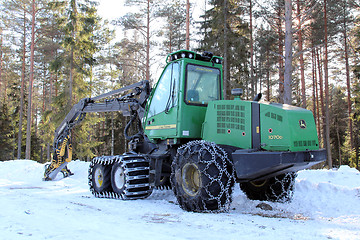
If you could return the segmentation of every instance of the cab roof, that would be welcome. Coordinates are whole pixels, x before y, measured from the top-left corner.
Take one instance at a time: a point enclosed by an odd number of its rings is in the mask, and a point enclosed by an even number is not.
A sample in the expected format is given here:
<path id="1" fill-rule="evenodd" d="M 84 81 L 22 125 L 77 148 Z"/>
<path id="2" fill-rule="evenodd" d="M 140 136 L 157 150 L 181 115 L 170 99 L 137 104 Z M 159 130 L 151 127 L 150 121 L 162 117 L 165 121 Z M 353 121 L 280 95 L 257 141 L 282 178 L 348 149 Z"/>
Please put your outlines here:
<path id="1" fill-rule="evenodd" d="M 174 52 L 167 55 L 166 61 L 167 63 L 178 60 L 184 58 L 192 59 L 207 62 L 213 62 L 211 63 L 221 64 L 223 59 L 223 58 L 218 56 L 214 56 L 212 52 L 208 52 L 206 51 L 201 54 L 199 54 L 193 51 L 185 50 L 180 50 L 175 52 Z"/>

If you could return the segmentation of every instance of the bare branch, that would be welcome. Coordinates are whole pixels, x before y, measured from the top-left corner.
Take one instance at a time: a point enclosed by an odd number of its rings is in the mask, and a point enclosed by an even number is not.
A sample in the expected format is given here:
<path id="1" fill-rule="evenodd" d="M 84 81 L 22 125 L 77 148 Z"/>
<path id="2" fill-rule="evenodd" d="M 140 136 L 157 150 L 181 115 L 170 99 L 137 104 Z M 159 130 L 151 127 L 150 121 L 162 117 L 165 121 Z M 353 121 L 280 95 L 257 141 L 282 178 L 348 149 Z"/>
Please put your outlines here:
<path id="1" fill-rule="evenodd" d="M 324 43 L 320 44 L 319 44 L 312 47 L 307 48 L 301 51 L 294 54 L 293 57 L 293 58 L 297 58 L 298 57 L 302 54 L 306 52 L 314 49 L 324 45 Z"/>
<path id="2" fill-rule="evenodd" d="M 297 33 L 300 31 L 301 31 L 309 27 L 309 25 L 305 25 L 303 26 L 299 29 L 292 28 L 292 33 L 296 34 Z"/>
<path id="3" fill-rule="evenodd" d="M 282 55 L 276 52 L 270 51 L 269 52 L 274 55 L 275 55 L 284 59 L 286 58 Z"/>
<path id="4" fill-rule="evenodd" d="M 315 8 L 319 5 L 319 2 L 316 2 L 313 6 L 306 11 L 304 15 L 305 15 L 302 19 L 299 24 L 302 25 L 311 15 L 311 14 Z"/>

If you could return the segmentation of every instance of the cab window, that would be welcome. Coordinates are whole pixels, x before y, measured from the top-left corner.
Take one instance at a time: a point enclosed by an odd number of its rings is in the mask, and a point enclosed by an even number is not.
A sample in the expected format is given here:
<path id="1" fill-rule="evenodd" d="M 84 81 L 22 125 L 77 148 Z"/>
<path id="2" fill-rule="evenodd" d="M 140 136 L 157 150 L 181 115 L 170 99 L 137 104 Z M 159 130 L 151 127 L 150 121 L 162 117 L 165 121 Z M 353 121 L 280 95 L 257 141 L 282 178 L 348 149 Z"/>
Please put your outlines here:
<path id="1" fill-rule="evenodd" d="M 167 67 L 160 78 L 152 98 L 148 113 L 148 117 L 151 117 L 162 112 L 168 111 L 173 107 L 177 105 L 178 88 L 179 82 L 179 66 L 180 64 L 176 62 L 169 65 Z"/>
<path id="2" fill-rule="evenodd" d="M 200 66 L 196 65 L 188 64 L 186 68 L 186 82 L 185 101 L 187 104 L 200 105 L 206 105 L 210 101 L 216 100 L 220 100 L 221 96 L 220 81 L 221 79 L 220 74 L 220 70 L 215 68 Z"/>

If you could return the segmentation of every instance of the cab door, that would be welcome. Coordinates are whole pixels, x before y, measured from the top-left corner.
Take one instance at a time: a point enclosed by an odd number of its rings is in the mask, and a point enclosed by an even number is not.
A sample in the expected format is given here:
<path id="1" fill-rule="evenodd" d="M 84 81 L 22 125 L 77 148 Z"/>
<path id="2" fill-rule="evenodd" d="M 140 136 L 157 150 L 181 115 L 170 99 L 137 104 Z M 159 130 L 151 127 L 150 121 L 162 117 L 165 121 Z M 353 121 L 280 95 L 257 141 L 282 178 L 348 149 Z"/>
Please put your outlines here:
<path id="1" fill-rule="evenodd" d="M 145 132 L 150 139 L 163 139 L 175 137 L 177 134 L 177 123 L 179 92 L 180 66 L 180 62 L 172 62 L 165 68 L 154 90 L 149 103 L 147 110 L 147 114 L 145 124 Z"/>

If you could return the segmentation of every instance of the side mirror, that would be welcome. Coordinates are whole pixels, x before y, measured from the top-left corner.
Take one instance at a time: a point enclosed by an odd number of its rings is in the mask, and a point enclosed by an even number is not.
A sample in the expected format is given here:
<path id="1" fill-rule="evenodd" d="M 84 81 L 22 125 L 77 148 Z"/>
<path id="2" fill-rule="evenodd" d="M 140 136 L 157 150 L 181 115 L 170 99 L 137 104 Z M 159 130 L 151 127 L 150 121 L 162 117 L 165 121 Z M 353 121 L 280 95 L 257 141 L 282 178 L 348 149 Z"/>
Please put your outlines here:
<path id="1" fill-rule="evenodd" d="M 262 97 L 262 93 L 258 93 L 254 98 L 253 101 L 254 101 L 258 102 L 261 98 Z"/>

